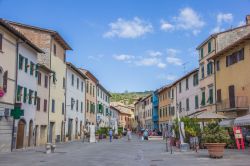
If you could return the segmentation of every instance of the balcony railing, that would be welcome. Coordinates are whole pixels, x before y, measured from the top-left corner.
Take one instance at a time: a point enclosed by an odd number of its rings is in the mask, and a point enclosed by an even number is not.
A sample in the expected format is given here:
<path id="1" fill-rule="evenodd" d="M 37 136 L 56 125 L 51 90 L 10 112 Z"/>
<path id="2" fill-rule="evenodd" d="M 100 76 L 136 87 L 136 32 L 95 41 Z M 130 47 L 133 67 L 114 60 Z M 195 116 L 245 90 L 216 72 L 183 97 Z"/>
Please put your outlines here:
<path id="1" fill-rule="evenodd" d="M 244 110 L 248 110 L 249 106 L 248 97 L 246 96 L 236 96 L 236 97 L 229 99 L 231 98 L 226 99 L 216 103 L 217 111 L 223 111 L 221 112 L 227 111 L 231 111 Z"/>

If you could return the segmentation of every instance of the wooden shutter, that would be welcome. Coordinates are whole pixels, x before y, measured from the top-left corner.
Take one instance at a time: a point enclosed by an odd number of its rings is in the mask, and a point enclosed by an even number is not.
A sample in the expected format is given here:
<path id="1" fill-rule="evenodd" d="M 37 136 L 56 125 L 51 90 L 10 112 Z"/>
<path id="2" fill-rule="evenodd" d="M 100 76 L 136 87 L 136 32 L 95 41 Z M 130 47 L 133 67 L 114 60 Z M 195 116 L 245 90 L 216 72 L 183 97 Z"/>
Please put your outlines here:
<path id="1" fill-rule="evenodd" d="M 44 112 L 47 112 L 47 101 L 48 100 L 44 99 Z"/>
<path id="2" fill-rule="evenodd" d="M 221 98 L 221 89 L 218 89 L 217 92 L 217 102 L 220 103 L 222 99 Z"/>
<path id="3" fill-rule="evenodd" d="M 5 71 L 3 77 L 3 90 L 6 94 L 7 90 L 7 88 L 8 84 L 7 86 L 8 82 L 8 71 Z"/>
<path id="4" fill-rule="evenodd" d="M 38 104 L 37 103 L 37 92 L 35 90 L 34 97 L 34 105 Z"/>
<path id="5" fill-rule="evenodd" d="M 36 98 L 37 106 L 37 111 L 40 111 L 40 98 L 38 97 Z"/>
<path id="6" fill-rule="evenodd" d="M 27 88 L 25 86 L 24 89 L 24 93 L 23 102 L 26 103 L 27 92 Z"/>

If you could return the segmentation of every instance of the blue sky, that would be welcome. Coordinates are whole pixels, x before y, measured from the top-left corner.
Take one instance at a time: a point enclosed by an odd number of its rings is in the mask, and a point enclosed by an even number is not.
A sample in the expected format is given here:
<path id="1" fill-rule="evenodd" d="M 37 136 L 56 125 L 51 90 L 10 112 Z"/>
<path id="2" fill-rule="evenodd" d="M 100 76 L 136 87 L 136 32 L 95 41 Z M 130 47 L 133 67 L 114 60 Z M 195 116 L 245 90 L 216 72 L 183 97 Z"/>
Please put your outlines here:
<path id="1" fill-rule="evenodd" d="M 73 63 L 77 66 L 85 68 L 91 71 L 107 89 L 113 92 L 138 91 L 153 90 L 173 81 L 188 71 L 198 67 L 198 58 L 196 49 L 194 48 L 212 33 L 244 24 L 246 14 L 250 14 L 249 8 L 250 4 L 250 0 L 211 0 L 207 1 L 193 0 L 174 1 L 160 0 L 105 0 L 86 0 L 82 1 L 78 0 L 32 0 L 0 0 L 0 17 L 10 20 L 56 30 L 66 39 L 73 49 L 67 53 L 67 60 Z"/>

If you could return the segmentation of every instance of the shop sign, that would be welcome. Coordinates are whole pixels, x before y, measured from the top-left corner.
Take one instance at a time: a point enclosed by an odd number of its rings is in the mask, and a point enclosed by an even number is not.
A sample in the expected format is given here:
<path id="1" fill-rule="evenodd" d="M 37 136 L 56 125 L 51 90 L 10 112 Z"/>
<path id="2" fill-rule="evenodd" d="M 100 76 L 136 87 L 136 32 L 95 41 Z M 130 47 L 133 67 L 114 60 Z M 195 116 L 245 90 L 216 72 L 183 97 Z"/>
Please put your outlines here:
<path id="1" fill-rule="evenodd" d="M 243 137 L 242 131 L 240 127 L 234 127 L 233 129 L 236 142 L 236 143 L 238 150 L 242 149 L 243 151 L 245 149 Z"/>

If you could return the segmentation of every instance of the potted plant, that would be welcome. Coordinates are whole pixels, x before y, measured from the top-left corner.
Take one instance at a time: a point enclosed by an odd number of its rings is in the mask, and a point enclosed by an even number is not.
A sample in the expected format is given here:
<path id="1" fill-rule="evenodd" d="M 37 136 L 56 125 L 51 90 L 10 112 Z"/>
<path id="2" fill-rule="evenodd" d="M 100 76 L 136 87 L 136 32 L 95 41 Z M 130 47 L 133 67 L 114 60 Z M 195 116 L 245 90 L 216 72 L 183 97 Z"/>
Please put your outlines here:
<path id="1" fill-rule="evenodd" d="M 204 130 L 202 134 L 202 141 L 203 141 L 205 146 L 207 147 L 209 155 L 212 158 L 222 158 L 224 154 L 224 149 L 230 138 L 228 133 L 227 130 L 226 130 L 218 125 L 218 123 L 212 122 L 213 123 L 209 123 L 204 129 Z"/>

